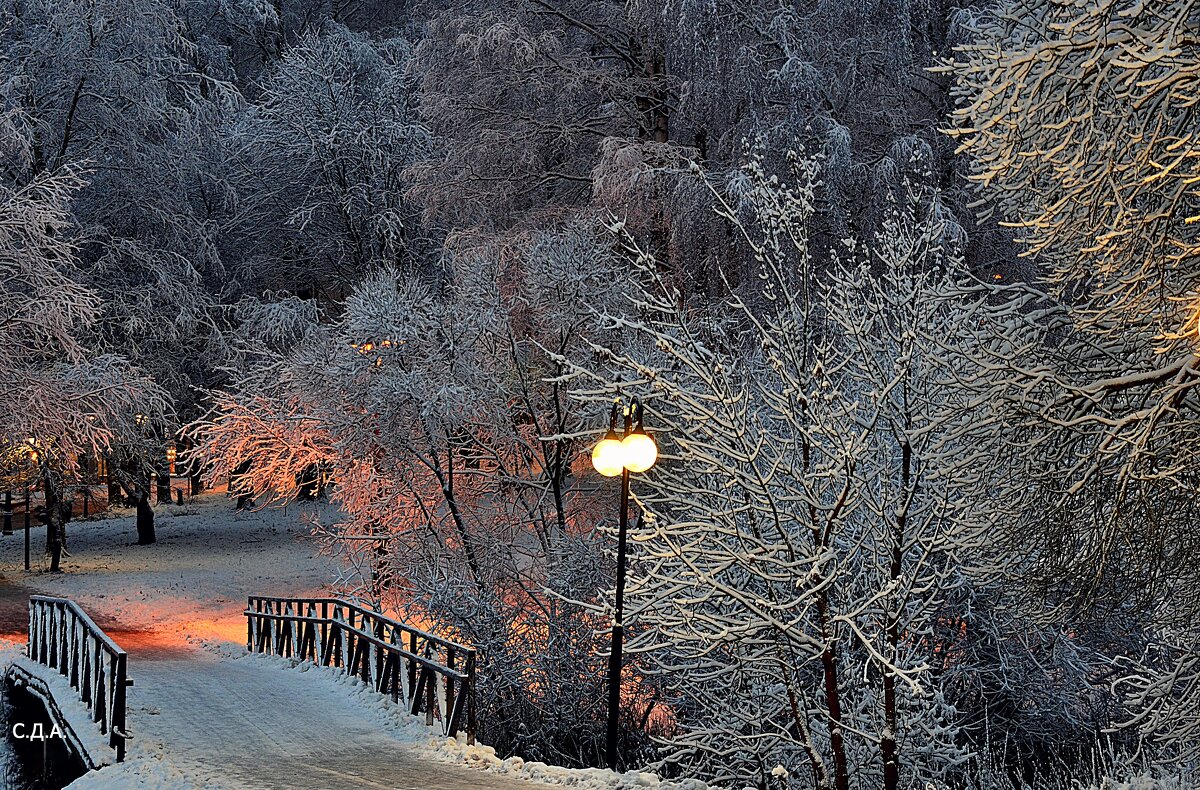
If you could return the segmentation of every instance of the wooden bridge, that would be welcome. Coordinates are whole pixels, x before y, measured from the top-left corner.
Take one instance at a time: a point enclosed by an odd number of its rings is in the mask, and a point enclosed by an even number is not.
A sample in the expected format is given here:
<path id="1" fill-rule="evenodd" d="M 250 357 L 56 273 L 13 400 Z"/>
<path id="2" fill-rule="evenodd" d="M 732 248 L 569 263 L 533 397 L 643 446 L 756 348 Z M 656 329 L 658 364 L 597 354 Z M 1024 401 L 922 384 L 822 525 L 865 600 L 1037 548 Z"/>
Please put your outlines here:
<path id="1" fill-rule="evenodd" d="M 430 634 L 353 603 L 334 598 L 279 598 L 251 596 L 245 613 L 247 617 L 247 650 L 311 660 L 318 665 L 338 667 L 396 701 L 402 701 L 413 716 L 424 713 L 427 726 L 433 726 L 436 718 L 445 734 L 453 738 L 464 726 L 468 745 L 475 744 L 475 649 Z"/>
<path id="2" fill-rule="evenodd" d="M 146 652 L 141 660 L 136 649 L 128 655 L 72 600 L 31 595 L 27 654 L 9 669 L 10 682 L 40 687 L 40 694 L 73 732 L 72 747 L 82 749 L 88 769 L 126 759 L 126 744 L 161 744 L 163 751 L 190 776 L 225 787 L 281 788 L 408 787 L 430 790 L 470 788 L 513 790 L 534 788 L 535 784 L 428 761 L 385 732 L 338 687 L 316 682 L 304 673 L 258 662 L 221 659 L 210 651 Z M 248 653 L 266 653 L 338 669 L 398 703 L 446 736 L 462 734 L 473 743 L 475 731 L 475 650 L 337 598 L 279 598 L 249 597 L 246 609 Z M 108 744 L 110 755 L 97 754 L 96 743 Z M 138 678 L 127 698 L 130 671 Z"/>
<path id="3" fill-rule="evenodd" d="M 9 685 L 24 689 L 41 700 L 51 720 L 65 736 L 72 751 L 91 770 L 105 763 L 88 747 L 87 724 L 68 714 L 67 700 L 56 699 L 56 691 L 62 697 L 61 683 L 55 683 L 54 673 L 66 680 L 69 694 L 82 702 L 91 720 L 114 751 L 117 763 L 124 759 L 129 734 L 126 725 L 126 688 L 133 683 L 127 676 L 127 655 L 93 621 L 75 602 L 64 598 L 35 595 L 29 599 L 29 627 L 26 653 L 29 661 L 13 663 L 5 673 Z"/>

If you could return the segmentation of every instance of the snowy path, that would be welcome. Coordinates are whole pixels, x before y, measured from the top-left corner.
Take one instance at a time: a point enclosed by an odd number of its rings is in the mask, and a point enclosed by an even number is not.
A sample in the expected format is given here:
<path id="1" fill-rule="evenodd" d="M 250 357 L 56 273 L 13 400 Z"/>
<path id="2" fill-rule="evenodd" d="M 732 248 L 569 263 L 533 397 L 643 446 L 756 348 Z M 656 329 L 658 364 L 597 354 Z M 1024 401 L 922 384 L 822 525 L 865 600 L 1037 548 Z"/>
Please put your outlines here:
<path id="1" fill-rule="evenodd" d="M 160 739 L 174 766 L 194 781 L 206 778 L 224 787 L 277 788 L 390 788 L 420 790 L 459 790 L 463 788 L 493 788 L 497 790 L 532 790 L 537 784 L 430 761 L 410 744 L 388 733 L 360 702 L 316 672 L 277 667 L 264 660 L 229 660 L 204 649 L 172 655 L 153 651 L 142 657 L 135 646 L 129 654 L 137 676 L 130 697 L 130 724 L 145 739 Z M 157 744 L 147 743 L 142 747 L 157 750 Z"/>

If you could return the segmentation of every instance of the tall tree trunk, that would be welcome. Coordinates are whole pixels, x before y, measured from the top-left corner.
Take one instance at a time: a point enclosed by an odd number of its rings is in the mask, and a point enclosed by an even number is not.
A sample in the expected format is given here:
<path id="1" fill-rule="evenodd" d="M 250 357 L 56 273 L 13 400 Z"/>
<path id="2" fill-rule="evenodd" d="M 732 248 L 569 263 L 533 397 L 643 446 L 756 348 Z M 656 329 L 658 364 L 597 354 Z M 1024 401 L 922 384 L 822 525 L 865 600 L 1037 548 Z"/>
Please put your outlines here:
<path id="1" fill-rule="evenodd" d="M 154 511 L 150 501 L 150 486 L 148 480 L 146 485 L 137 493 L 136 514 L 137 545 L 148 545 L 156 542 L 154 523 Z"/>
<path id="2" fill-rule="evenodd" d="M 65 525 L 70 516 L 70 502 L 63 499 L 59 487 L 48 473 L 43 479 L 46 502 L 47 552 L 50 556 L 50 572 L 60 572 L 61 557 L 66 538 L 66 532 Z"/>
<path id="3" fill-rule="evenodd" d="M 884 668 L 883 676 L 884 696 L 884 732 L 880 740 L 880 747 L 884 770 L 884 790 L 898 790 L 900 781 L 897 735 L 898 720 L 895 665 L 899 654 L 901 603 L 898 595 L 893 595 L 885 630 L 889 660 L 894 666 Z M 894 585 L 900 578 L 903 567 L 903 546 L 907 524 L 907 511 L 912 494 L 910 490 L 912 466 L 912 445 L 906 438 L 901 444 L 902 456 L 901 478 L 904 501 L 898 510 L 893 525 L 889 580 Z"/>
<path id="4" fill-rule="evenodd" d="M 825 695 L 829 718 L 830 748 L 833 756 L 834 768 L 834 790 L 849 790 L 849 772 L 844 740 L 837 654 L 834 645 L 829 613 L 829 606 L 826 594 L 823 590 L 818 596 L 817 603 L 821 634 L 825 646 L 821 655 Z"/>
<path id="5" fill-rule="evenodd" d="M 834 765 L 834 790 L 849 790 L 849 773 L 842 722 L 842 704 L 838 673 L 838 655 L 835 645 L 828 593 L 822 579 L 817 578 L 814 583 L 818 591 L 816 599 L 819 632 L 823 647 L 820 658 L 823 676 L 826 706 L 829 718 L 830 747 Z M 821 517 L 815 505 L 810 502 L 808 506 L 813 547 L 823 551 L 829 548 L 829 524 L 823 529 L 821 525 Z M 812 467 L 811 447 L 806 439 L 802 444 L 802 463 L 806 475 Z M 840 511 L 848 490 L 848 483 L 835 510 Z M 833 519 L 838 517 L 837 512 L 828 514 L 826 518 Z M 847 469 L 847 475 L 852 474 L 852 469 Z"/>

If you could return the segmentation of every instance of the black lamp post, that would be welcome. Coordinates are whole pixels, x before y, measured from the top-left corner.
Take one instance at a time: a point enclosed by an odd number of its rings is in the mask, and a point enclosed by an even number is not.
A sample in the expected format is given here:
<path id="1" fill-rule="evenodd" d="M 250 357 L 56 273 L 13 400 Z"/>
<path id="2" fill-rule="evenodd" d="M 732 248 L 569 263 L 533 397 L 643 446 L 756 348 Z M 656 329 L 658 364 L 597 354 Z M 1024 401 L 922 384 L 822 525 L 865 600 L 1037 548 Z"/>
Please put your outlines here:
<path id="1" fill-rule="evenodd" d="M 630 488 L 630 473 L 644 472 L 652 467 L 657 458 L 657 448 L 652 438 L 645 432 L 643 424 L 643 409 L 639 400 L 635 397 L 627 408 L 621 409 L 619 401 L 614 402 L 610 414 L 609 431 L 593 450 L 592 461 L 596 470 L 605 477 L 621 476 L 621 484 L 615 600 L 609 668 L 609 688 L 607 718 L 606 760 L 610 769 L 617 770 L 617 750 L 623 639 L 623 597 L 626 573 L 626 553 Z M 618 411 L 623 412 L 623 432 L 617 435 Z"/>

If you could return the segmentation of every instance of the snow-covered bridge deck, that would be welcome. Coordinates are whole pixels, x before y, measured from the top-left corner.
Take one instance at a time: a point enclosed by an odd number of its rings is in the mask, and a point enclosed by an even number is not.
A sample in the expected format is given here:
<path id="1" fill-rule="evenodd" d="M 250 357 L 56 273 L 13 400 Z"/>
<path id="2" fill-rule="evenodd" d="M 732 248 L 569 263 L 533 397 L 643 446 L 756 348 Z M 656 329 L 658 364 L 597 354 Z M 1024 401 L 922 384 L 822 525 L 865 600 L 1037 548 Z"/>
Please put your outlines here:
<path id="1" fill-rule="evenodd" d="M 420 748 L 418 721 L 411 728 L 389 729 L 381 698 L 371 699 L 366 691 L 326 670 L 292 668 L 283 660 L 254 656 L 235 657 L 204 649 L 165 650 L 154 644 L 127 646 L 136 684 L 130 691 L 130 725 L 134 735 L 134 753 L 164 754 L 172 770 L 201 785 L 260 788 L 411 788 L 415 790 L 458 790 L 465 788 L 532 790 L 537 784 L 432 761 Z"/>

